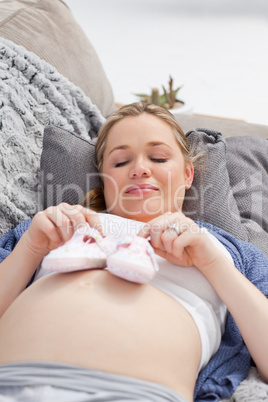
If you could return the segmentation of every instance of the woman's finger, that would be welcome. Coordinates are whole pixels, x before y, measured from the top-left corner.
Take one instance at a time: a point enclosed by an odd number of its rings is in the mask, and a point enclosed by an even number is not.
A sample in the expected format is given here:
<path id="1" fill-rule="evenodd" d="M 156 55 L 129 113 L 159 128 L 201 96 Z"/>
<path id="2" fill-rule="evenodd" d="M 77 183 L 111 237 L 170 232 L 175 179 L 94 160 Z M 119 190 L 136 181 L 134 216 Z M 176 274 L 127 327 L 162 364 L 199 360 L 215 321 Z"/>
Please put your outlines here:
<path id="1" fill-rule="evenodd" d="M 81 224 L 88 223 L 89 225 L 102 233 L 103 229 L 98 215 L 97 212 L 79 205 L 71 205 L 64 203 L 60 205 L 61 209 L 64 213 L 66 215 L 72 220 L 73 227 L 77 227 Z"/>
<path id="2" fill-rule="evenodd" d="M 29 232 L 33 242 L 36 243 L 36 247 L 42 246 L 43 243 L 48 249 L 53 248 L 52 244 L 58 246 L 63 243 L 63 239 L 60 232 L 54 222 L 49 219 L 44 211 L 40 211 L 35 215 L 29 228 Z"/>
<path id="3" fill-rule="evenodd" d="M 47 213 L 49 217 L 58 227 L 64 240 L 67 241 L 73 234 L 76 229 L 80 228 L 87 223 L 92 227 L 93 227 L 103 234 L 102 226 L 98 215 L 95 211 L 85 208 L 80 205 L 71 205 L 64 203 L 62 203 L 51 211 L 47 210 Z"/>
<path id="4" fill-rule="evenodd" d="M 182 265 L 178 259 L 172 254 L 167 252 L 166 250 L 154 249 L 155 253 L 161 257 L 172 263 L 176 265 Z"/>
<path id="5" fill-rule="evenodd" d="M 169 227 L 163 231 L 161 238 L 163 249 L 164 250 L 169 253 L 173 253 L 174 243 L 175 241 L 178 237 L 178 232 L 173 229 L 175 228 L 171 228 Z"/>
<path id="6" fill-rule="evenodd" d="M 87 208 L 83 208 L 83 212 L 87 223 L 92 227 L 97 230 L 103 235 L 103 227 L 100 220 L 98 213 Z"/>
<path id="7" fill-rule="evenodd" d="M 172 247 L 172 244 L 170 244 L 180 232 L 180 227 L 182 222 L 187 219 L 180 211 L 175 213 L 167 213 L 147 223 L 140 231 L 138 235 L 145 238 L 150 237 L 150 241 L 153 247 L 164 250 L 168 245 L 169 251 Z M 166 245 L 163 244 L 166 243 Z"/>
<path id="8" fill-rule="evenodd" d="M 50 207 L 44 211 L 43 212 L 43 213 L 50 222 L 54 225 L 54 229 L 60 236 L 63 242 L 65 242 L 73 235 L 74 229 L 74 223 L 71 217 L 66 214 L 64 209 L 61 204 L 58 206 L 54 207 Z"/>
<path id="9" fill-rule="evenodd" d="M 174 219 L 171 217 L 173 216 L 177 214 L 178 213 L 173 213 L 169 212 L 156 218 L 146 223 L 141 229 L 138 233 L 138 236 L 146 238 L 152 235 L 150 234 L 153 233 L 156 235 L 160 235 L 162 231 L 166 228 L 172 223 Z"/>

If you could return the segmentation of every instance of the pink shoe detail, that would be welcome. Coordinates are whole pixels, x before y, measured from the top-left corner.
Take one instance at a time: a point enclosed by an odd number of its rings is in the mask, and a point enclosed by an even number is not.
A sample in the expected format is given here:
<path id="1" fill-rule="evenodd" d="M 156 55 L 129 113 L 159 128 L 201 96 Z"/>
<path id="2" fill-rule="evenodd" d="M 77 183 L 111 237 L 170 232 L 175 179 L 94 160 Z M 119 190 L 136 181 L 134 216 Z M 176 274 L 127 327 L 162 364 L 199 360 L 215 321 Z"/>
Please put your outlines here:
<path id="1" fill-rule="evenodd" d="M 104 237 L 95 229 L 86 224 L 83 228 L 83 231 L 81 228 L 76 231 L 70 240 L 63 245 L 49 252 L 42 261 L 40 269 L 35 278 L 36 280 L 54 272 L 69 272 L 73 271 L 97 268 L 102 268 L 106 267 L 106 254 L 114 251 L 116 247 L 116 243 L 112 241 L 109 237 Z"/>
<path id="2" fill-rule="evenodd" d="M 107 270 L 117 276 L 132 282 L 141 283 L 146 283 L 152 280 L 159 268 L 156 260 L 154 251 L 148 240 L 137 236 L 133 238 L 127 238 L 119 243 L 118 243 L 115 251 L 107 257 Z"/>

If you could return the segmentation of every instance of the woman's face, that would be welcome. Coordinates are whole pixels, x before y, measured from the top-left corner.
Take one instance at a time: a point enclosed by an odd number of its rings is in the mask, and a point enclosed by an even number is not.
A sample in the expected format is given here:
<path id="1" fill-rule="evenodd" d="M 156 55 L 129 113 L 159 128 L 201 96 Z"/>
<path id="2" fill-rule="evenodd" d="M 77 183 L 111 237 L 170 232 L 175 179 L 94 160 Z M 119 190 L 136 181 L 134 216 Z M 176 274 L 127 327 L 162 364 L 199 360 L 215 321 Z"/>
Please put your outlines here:
<path id="1" fill-rule="evenodd" d="M 181 209 L 185 192 L 190 187 L 193 177 L 193 167 L 191 163 L 185 163 L 183 155 L 173 133 L 172 128 L 158 117 L 144 113 L 138 116 L 129 116 L 118 122 L 111 128 L 108 134 L 106 147 L 104 153 L 102 170 L 104 185 L 104 195 L 108 212 L 120 216 L 146 222 L 168 211 L 174 212 Z"/>

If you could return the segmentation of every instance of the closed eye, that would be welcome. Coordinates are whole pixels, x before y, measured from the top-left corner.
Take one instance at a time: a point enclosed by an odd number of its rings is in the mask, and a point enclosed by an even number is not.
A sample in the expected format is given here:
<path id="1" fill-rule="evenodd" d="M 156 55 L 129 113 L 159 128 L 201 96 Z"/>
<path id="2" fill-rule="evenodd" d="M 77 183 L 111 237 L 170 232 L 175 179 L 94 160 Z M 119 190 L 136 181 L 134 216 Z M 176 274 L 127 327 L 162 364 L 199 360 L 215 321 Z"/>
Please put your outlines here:
<path id="1" fill-rule="evenodd" d="M 163 163 L 167 162 L 167 159 L 163 158 L 151 158 L 152 161 L 156 163 Z"/>
<path id="2" fill-rule="evenodd" d="M 123 162 L 119 162 L 115 164 L 116 169 L 118 167 L 120 167 L 125 165 L 129 162 L 127 161 L 125 161 Z"/>

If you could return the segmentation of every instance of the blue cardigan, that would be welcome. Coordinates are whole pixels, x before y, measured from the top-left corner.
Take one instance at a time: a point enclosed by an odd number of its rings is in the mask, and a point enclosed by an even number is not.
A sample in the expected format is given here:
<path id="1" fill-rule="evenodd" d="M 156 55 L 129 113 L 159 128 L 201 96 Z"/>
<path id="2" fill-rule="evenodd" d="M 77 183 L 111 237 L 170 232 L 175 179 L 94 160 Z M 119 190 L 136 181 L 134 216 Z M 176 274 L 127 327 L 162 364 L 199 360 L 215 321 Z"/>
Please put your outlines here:
<path id="1" fill-rule="evenodd" d="M 243 379 L 246 377 L 251 363 L 251 358 L 233 318 L 230 314 L 227 320 L 226 329 L 219 349 L 204 369 L 200 373 L 196 385 L 194 398 L 195 402 L 217 401 L 220 399 L 229 398 Z M 268 258 L 256 247 L 248 243 L 239 240 L 222 230 L 209 224 L 199 223 L 199 225 L 207 228 L 227 249 L 230 253 L 238 270 L 243 273 L 246 277 L 268 297 Z M 22 223 L 6 234 L 0 240 L 0 262 L 9 255 L 22 235 L 27 229 L 31 221 L 29 220 Z"/>

